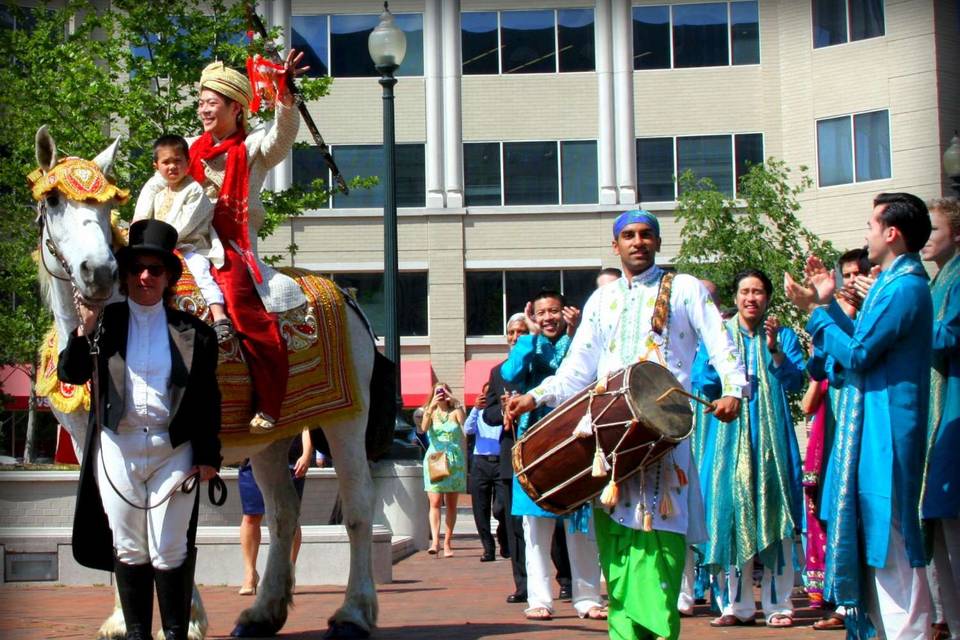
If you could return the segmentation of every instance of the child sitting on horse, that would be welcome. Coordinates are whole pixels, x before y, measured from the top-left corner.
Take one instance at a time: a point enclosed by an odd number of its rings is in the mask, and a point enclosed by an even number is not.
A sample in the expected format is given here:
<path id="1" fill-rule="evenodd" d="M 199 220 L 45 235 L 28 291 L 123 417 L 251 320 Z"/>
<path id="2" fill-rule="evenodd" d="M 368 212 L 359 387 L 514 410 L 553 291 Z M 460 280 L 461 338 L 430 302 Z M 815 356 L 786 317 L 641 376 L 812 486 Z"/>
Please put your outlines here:
<path id="1" fill-rule="evenodd" d="M 179 235 L 177 249 L 182 256 L 211 312 L 218 341 L 223 342 L 234 336 L 234 327 L 226 312 L 224 294 L 210 272 L 211 263 L 220 268 L 223 264 L 223 247 L 212 225 L 214 205 L 199 184 L 188 173 L 190 161 L 188 143 L 182 136 L 169 134 L 158 137 L 153 146 L 153 165 L 159 175 L 165 182 L 165 187 L 160 191 L 145 185 L 137 200 L 134 220 L 153 219 L 164 221 L 176 228 Z"/>

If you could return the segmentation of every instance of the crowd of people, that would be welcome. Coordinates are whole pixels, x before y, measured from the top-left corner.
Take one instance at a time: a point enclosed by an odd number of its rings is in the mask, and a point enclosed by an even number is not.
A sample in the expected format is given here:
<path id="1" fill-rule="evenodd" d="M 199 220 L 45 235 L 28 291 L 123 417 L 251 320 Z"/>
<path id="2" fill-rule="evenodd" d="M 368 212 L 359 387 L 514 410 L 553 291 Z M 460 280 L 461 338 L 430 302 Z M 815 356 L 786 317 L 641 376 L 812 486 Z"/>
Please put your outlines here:
<path id="1" fill-rule="evenodd" d="M 469 481 L 484 563 L 495 559 L 496 546 L 511 562 L 516 590 L 506 602 L 526 604 L 526 618 L 547 621 L 555 612 L 548 557 L 571 578 L 569 596 L 579 616 L 608 620 L 610 638 L 678 638 L 681 616 L 693 614 L 696 600 L 709 596 L 715 627 L 755 625 L 758 606 L 768 627 L 794 626 L 794 586 L 801 582 L 812 605 L 825 611 L 815 629 L 847 629 L 857 638 L 874 632 L 891 639 L 950 638 L 960 635 L 958 600 L 960 561 L 960 470 L 953 460 L 960 444 L 960 212 L 957 199 L 921 200 L 907 193 L 878 195 L 867 222 L 866 247 L 845 252 L 830 270 L 816 257 L 808 258 L 802 280 L 784 274 L 784 293 L 791 303 L 807 313 L 808 346 L 769 309 L 776 287 L 766 272 L 747 266 L 733 280 L 733 307 L 721 312 L 714 283 L 667 272 L 654 262 L 661 242 L 658 218 L 642 209 L 624 213 L 614 222 L 612 246 L 623 270 L 604 269 L 582 313 L 555 291 L 543 290 L 507 323 L 508 358 L 494 368 L 477 404 L 465 419 L 447 385 L 437 385 L 420 430 L 430 433 L 431 451 L 447 448 L 456 469 L 441 486 L 424 479 L 431 495 L 432 552 L 437 552 L 440 496 L 462 487 L 467 434 L 475 436 Z M 667 368 L 684 388 L 710 404 L 694 409 L 694 432 L 665 456 L 620 484 L 614 501 L 601 497 L 562 517 L 543 509 L 523 490 L 510 461 L 513 444 L 554 407 L 621 368 L 650 359 Z M 800 398 L 809 427 L 805 453 L 799 448 L 792 402 Z M 436 421 L 453 427 L 453 436 L 436 433 Z M 600 596 L 601 570 L 607 582 L 607 606 Z M 931 282 L 920 260 L 932 263 L 936 274 Z M 445 548 L 450 551 L 449 497 Z M 493 513 L 499 525 L 495 538 L 489 527 Z"/>

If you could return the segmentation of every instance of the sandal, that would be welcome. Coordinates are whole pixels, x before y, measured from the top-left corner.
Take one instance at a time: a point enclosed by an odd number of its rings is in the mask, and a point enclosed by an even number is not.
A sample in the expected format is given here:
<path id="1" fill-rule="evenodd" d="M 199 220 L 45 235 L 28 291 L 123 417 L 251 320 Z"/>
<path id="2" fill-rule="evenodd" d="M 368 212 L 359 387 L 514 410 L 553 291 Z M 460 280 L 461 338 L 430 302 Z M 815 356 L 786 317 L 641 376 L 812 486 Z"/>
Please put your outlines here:
<path id="1" fill-rule="evenodd" d="M 777 628 L 783 628 L 792 627 L 794 623 L 792 616 L 784 614 L 773 614 L 766 619 L 766 627 Z"/>
<path id="2" fill-rule="evenodd" d="M 259 574 L 254 570 L 253 581 L 252 587 L 245 584 L 239 589 L 238 594 L 244 596 L 256 595 L 259 581 Z"/>
<path id="3" fill-rule="evenodd" d="M 251 434 L 264 434 L 269 433 L 276 427 L 276 421 L 262 412 L 257 412 L 251 420 L 249 425 Z"/>
<path id="4" fill-rule="evenodd" d="M 215 332 L 218 344 L 222 344 L 232 339 L 237 335 L 232 321 L 228 318 L 220 319 L 216 321 L 211 325 Z"/>
<path id="5" fill-rule="evenodd" d="M 844 630 L 845 628 L 844 616 L 835 612 L 815 622 L 811 627 L 815 630 Z"/>
<path id="6" fill-rule="evenodd" d="M 726 614 L 714 619 L 710 622 L 710 626 L 715 627 L 747 626 L 753 626 L 757 623 L 753 617 L 747 620 L 742 620 L 731 614 Z"/>
<path id="7" fill-rule="evenodd" d="M 552 614 L 546 607 L 538 607 L 529 609 L 524 612 L 525 617 L 529 620 L 544 620 L 542 621 L 552 620 Z"/>
<path id="8" fill-rule="evenodd" d="M 590 620 L 607 620 L 608 616 L 608 612 L 607 607 L 597 606 L 592 606 L 586 613 L 583 617 Z"/>

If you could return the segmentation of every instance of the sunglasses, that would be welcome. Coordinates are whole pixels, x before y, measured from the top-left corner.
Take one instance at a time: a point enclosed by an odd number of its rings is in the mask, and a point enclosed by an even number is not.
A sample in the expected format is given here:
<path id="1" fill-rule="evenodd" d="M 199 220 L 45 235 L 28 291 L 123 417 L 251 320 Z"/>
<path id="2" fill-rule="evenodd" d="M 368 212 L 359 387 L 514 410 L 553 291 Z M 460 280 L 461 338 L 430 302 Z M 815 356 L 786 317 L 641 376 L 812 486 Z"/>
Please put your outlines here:
<path id="1" fill-rule="evenodd" d="M 152 277 L 159 277 L 166 272 L 166 267 L 162 264 L 153 264 L 133 263 L 131 266 L 130 271 L 133 275 L 138 276 L 144 271 L 147 271 Z"/>

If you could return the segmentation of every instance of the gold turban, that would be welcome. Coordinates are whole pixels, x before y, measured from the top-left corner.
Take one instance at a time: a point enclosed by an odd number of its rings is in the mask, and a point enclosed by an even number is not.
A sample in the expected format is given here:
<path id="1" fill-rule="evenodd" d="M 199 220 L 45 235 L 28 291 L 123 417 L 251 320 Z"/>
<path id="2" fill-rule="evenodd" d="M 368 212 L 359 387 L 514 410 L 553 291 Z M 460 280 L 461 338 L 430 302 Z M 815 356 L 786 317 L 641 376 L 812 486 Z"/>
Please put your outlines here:
<path id="1" fill-rule="evenodd" d="M 200 90 L 209 89 L 241 104 L 243 121 L 246 127 L 247 113 L 253 95 L 250 83 L 245 75 L 231 68 L 225 66 L 222 61 L 215 61 L 204 68 L 200 80 Z"/>

